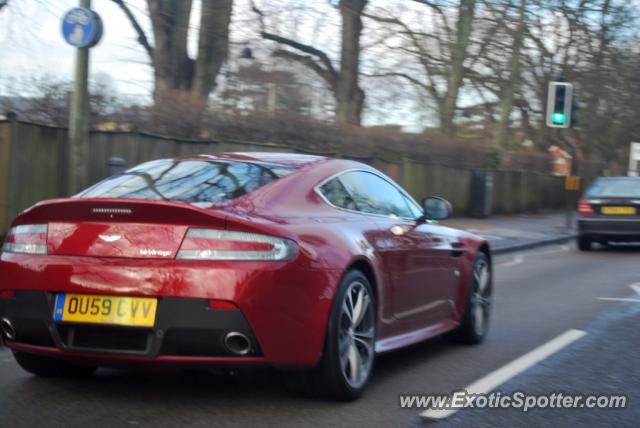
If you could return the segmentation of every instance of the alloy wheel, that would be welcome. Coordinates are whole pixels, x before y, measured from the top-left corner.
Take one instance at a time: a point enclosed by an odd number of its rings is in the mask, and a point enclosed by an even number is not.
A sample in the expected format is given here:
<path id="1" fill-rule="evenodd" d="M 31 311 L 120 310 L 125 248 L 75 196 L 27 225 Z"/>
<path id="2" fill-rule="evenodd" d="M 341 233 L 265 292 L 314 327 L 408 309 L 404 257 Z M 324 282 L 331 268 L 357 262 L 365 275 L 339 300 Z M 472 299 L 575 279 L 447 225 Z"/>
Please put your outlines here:
<path id="1" fill-rule="evenodd" d="M 471 300 L 473 321 L 473 327 L 476 334 L 480 336 L 484 335 L 486 328 L 490 310 L 491 302 L 491 274 L 487 260 L 479 260 L 474 266 L 473 277 L 474 275 L 474 288 Z"/>
<path id="2" fill-rule="evenodd" d="M 355 389 L 360 388 L 366 381 L 371 371 L 374 357 L 375 323 L 374 305 L 368 289 L 363 283 L 357 281 L 350 284 L 344 296 L 341 309 L 338 338 L 340 363 L 343 375 L 348 384 Z"/>

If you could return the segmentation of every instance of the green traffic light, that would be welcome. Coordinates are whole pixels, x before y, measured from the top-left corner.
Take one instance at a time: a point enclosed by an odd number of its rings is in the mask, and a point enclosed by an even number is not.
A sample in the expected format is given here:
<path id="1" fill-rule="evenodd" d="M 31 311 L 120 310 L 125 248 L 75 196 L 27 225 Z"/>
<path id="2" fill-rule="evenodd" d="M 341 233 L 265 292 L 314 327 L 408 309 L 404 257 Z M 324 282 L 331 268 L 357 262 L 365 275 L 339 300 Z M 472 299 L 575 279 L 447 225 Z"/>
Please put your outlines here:
<path id="1" fill-rule="evenodd" d="M 561 113 L 554 113 L 552 116 L 552 122 L 555 124 L 563 125 L 565 123 L 566 119 L 566 118 L 565 114 Z"/>

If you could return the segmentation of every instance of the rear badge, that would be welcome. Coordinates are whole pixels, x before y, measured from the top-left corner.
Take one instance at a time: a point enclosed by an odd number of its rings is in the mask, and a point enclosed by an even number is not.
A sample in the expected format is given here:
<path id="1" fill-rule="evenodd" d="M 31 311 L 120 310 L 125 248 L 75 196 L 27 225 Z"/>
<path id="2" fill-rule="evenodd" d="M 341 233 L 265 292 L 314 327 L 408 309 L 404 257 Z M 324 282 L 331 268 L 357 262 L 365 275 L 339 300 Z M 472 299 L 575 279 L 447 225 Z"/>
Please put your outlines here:
<path id="1" fill-rule="evenodd" d="M 154 256 L 167 257 L 171 256 L 172 252 L 173 251 L 167 250 L 146 249 L 140 249 L 140 255 L 143 256 Z"/>
<path id="2" fill-rule="evenodd" d="M 103 241 L 110 243 L 115 242 L 121 239 L 122 239 L 122 235 L 117 234 L 107 235 L 102 234 L 97 236 Z"/>

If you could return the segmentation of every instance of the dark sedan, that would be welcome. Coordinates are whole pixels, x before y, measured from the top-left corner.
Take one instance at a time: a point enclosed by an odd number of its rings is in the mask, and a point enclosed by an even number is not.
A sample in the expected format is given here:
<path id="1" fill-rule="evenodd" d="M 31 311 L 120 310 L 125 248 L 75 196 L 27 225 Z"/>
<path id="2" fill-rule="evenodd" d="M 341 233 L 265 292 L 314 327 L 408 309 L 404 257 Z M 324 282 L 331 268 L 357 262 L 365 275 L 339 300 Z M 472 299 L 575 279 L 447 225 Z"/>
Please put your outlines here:
<path id="1" fill-rule="evenodd" d="M 631 242 L 640 241 L 640 177 L 601 177 L 596 180 L 588 190 L 583 198 L 579 203 L 577 220 L 578 228 L 578 246 L 581 251 L 591 251 L 593 241 L 603 244 L 611 242 Z"/>

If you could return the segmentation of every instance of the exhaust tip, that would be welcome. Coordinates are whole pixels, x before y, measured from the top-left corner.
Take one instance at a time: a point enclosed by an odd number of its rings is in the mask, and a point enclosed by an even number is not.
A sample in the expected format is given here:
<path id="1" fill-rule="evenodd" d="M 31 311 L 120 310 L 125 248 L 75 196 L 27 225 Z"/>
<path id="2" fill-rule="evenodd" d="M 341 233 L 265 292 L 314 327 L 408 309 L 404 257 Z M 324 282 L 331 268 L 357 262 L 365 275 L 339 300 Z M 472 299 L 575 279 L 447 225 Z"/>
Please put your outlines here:
<path id="1" fill-rule="evenodd" d="M 13 340 L 15 339 L 15 330 L 12 324 L 9 319 L 3 317 L 1 321 L 0 319 L 0 329 L 4 335 L 6 339 Z"/>
<path id="2" fill-rule="evenodd" d="M 236 355 L 243 356 L 248 354 L 251 350 L 251 342 L 248 337 L 244 334 L 239 332 L 230 332 L 225 335 L 224 342 L 227 349 L 232 353 Z"/>

